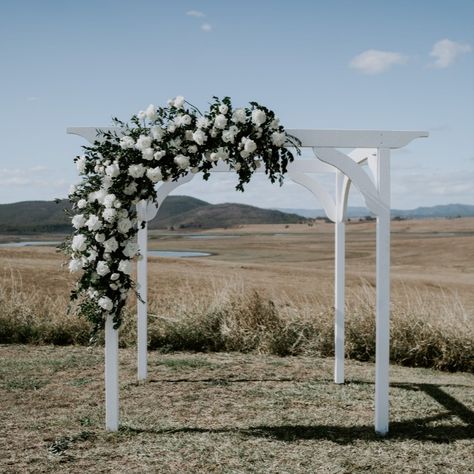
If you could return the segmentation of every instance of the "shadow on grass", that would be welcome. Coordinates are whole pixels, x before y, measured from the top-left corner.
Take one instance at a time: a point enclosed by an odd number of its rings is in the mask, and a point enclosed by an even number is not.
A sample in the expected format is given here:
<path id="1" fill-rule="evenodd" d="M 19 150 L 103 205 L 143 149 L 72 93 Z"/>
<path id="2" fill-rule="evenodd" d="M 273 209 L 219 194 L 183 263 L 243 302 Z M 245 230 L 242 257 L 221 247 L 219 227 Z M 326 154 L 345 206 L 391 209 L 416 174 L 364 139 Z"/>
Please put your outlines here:
<path id="1" fill-rule="evenodd" d="M 173 429 L 143 429 L 125 426 L 120 429 L 124 433 L 144 433 L 165 434 L 184 433 L 235 434 L 243 436 L 267 438 L 287 442 L 302 440 L 328 440 L 341 444 L 350 444 L 357 440 L 370 441 L 381 441 L 388 440 L 392 441 L 415 440 L 424 442 L 443 443 L 449 443 L 457 440 L 474 439 L 474 412 L 458 400 L 441 389 L 440 385 L 422 383 L 418 384 L 408 383 L 393 383 L 391 387 L 417 391 L 422 391 L 439 403 L 447 411 L 427 417 L 394 422 L 390 423 L 390 431 L 387 436 L 381 437 L 375 434 L 373 426 L 306 425 L 255 426 L 247 428 L 215 428 L 185 427 Z M 451 418 L 458 417 L 464 423 L 454 425 Z M 227 383 L 245 381 L 242 379 L 228 379 Z M 446 421 L 451 424 L 437 424 L 433 426 L 431 423 Z M 350 383 L 373 384 L 370 382 L 360 382 L 354 381 Z M 212 382 L 212 378 L 198 381 Z M 287 379 L 277 379 L 274 381 L 287 381 Z M 190 383 L 195 380 L 183 380 Z M 257 379 L 253 381 L 270 381 Z M 214 383 L 220 382 L 214 379 Z"/>

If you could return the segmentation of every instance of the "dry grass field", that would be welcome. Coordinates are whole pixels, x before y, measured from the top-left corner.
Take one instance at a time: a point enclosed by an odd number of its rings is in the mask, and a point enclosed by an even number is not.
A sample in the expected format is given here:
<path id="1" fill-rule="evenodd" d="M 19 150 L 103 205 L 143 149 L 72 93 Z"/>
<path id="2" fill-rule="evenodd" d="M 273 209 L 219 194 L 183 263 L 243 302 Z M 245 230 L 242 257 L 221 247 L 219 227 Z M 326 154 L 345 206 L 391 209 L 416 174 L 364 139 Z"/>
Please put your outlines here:
<path id="1" fill-rule="evenodd" d="M 149 258 L 150 324 L 150 347 L 184 350 L 237 350 L 267 352 L 281 355 L 308 352 L 325 356 L 332 355 L 333 281 L 333 225 L 319 222 L 314 225 L 263 225 L 211 230 L 197 234 L 170 231 L 150 232 L 150 248 L 165 250 L 193 250 L 211 252 L 212 256 L 199 258 Z M 474 219 L 392 222 L 392 359 L 405 365 L 434 367 L 446 370 L 471 370 L 474 334 Z M 84 321 L 66 315 L 68 295 L 73 279 L 63 266 L 64 257 L 52 247 L 4 248 L 0 249 L 0 342 L 40 342 L 60 344 L 88 342 L 88 328 Z M 373 359 L 375 240 L 375 222 L 352 222 L 347 225 L 347 355 L 358 360 Z M 123 347 L 134 343 L 133 299 L 121 339 Z"/>
<path id="2" fill-rule="evenodd" d="M 246 286 L 278 295 L 285 294 L 292 298 L 316 297 L 325 299 L 333 295 L 333 224 L 318 223 L 311 227 L 302 224 L 243 226 L 238 228 L 211 230 L 200 233 L 201 239 L 180 232 L 152 231 L 150 237 L 150 249 L 210 251 L 213 256 L 202 258 L 175 259 L 150 257 L 150 287 L 152 299 L 164 298 L 185 286 L 194 293 L 207 292 L 208 288 L 238 282 Z M 408 221 L 392 222 L 392 289 L 395 300 L 406 288 L 415 289 L 422 293 L 432 290 L 457 296 L 468 313 L 474 312 L 474 217 L 465 219 Z M 18 284 L 20 279 L 23 290 L 28 293 L 34 288 L 47 291 L 47 295 L 62 297 L 67 293 L 73 280 L 61 266 L 65 258 L 51 247 L 28 247 L 24 248 L 0 248 L 1 286 L 11 285 L 12 273 Z M 347 224 L 347 285 L 349 292 L 365 283 L 375 285 L 375 222 L 362 222 Z M 22 236 L 22 240 L 32 240 L 32 236 Z M 3 236 L 4 241 L 15 236 Z M 46 240 L 55 238 L 44 234 Z"/>
<path id="3" fill-rule="evenodd" d="M 122 424 L 118 434 L 103 431 L 103 359 L 101 347 L 0 344 L 0 473 L 40 472 L 287 473 L 399 473 L 474 473 L 472 447 L 474 436 L 474 375 L 392 365 L 391 372 L 391 433 L 383 440 L 373 434 L 374 365 L 369 362 L 373 356 L 373 324 L 375 223 L 349 223 L 347 241 L 347 356 L 360 361 L 347 360 L 347 383 L 341 387 L 332 383 L 333 226 L 329 224 L 277 226 L 254 226 L 206 231 L 198 238 L 177 232 L 152 232 L 150 248 L 166 250 L 196 250 L 212 252 L 211 257 L 179 259 L 150 257 L 150 347 L 163 349 L 150 352 L 150 384 L 135 383 L 135 366 L 133 314 L 126 318 L 122 334 L 121 364 Z M 393 222 L 392 229 L 392 358 L 400 364 L 456 370 L 472 368 L 474 296 L 474 219 Z M 14 340 L 63 344 L 88 341 L 88 327 L 82 320 L 65 315 L 68 292 L 73 279 L 61 265 L 65 258 L 48 247 L 0 248 L 0 336 Z"/>

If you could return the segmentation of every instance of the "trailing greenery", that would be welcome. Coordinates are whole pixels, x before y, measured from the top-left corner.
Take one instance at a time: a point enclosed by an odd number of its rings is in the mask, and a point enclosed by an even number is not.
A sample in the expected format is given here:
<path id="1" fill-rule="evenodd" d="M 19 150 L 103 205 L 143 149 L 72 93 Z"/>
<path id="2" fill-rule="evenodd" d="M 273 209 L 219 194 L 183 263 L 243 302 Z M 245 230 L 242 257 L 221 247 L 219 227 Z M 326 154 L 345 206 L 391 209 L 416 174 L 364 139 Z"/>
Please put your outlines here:
<path id="1" fill-rule="evenodd" d="M 156 201 L 155 184 L 161 181 L 174 181 L 190 173 L 202 173 L 204 179 L 208 179 L 213 168 L 222 162 L 235 171 L 238 177 L 236 189 L 242 191 L 256 170 L 262 167 L 271 182 L 282 182 L 288 165 L 295 157 L 284 145 L 293 145 L 299 154 L 298 140 L 287 134 L 272 110 L 252 101 L 248 107 L 233 109 L 230 98 L 213 98 L 209 111 L 204 114 L 179 96 L 169 102 L 167 107 L 150 106 L 132 117 L 129 124 L 113 119 L 118 131 L 98 131 L 98 140 L 91 146 L 83 147 L 86 153 L 75 160 L 83 180 L 71 190 L 69 197 L 73 205 L 74 214 L 72 221 L 75 231 L 71 239 L 65 242 L 64 249 L 71 257 L 69 268 L 71 272 L 81 272 L 80 276 L 71 296 L 72 300 L 77 300 L 79 313 L 91 321 L 95 332 L 102 328 L 107 318 L 112 315 L 115 327 L 119 327 L 129 291 L 136 288 L 132 276 L 132 259 L 139 254 L 135 238 L 144 217 L 137 215 L 136 205 L 142 201 Z"/>

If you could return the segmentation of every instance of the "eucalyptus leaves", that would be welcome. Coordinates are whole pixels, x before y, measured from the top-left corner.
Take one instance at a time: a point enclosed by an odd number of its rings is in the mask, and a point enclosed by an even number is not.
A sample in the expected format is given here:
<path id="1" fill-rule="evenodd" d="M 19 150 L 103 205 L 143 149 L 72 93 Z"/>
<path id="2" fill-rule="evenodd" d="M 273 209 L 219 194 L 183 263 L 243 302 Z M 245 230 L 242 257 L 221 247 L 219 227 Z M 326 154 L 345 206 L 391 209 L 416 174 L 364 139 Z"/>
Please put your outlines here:
<path id="1" fill-rule="evenodd" d="M 78 301 L 79 312 L 90 319 L 96 331 L 102 328 L 107 316 L 112 315 L 117 328 L 121 322 L 121 315 L 129 290 L 135 288 L 132 276 L 132 259 L 139 254 L 135 239 L 139 224 L 135 206 L 140 200 L 153 201 L 156 197 L 155 185 L 161 181 L 175 180 L 189 173 L 202 172 L 204 179 L 208 179 L 211 169 L 220 162 L 224 162 L 235 171 L 239 179 L 236 189 L 242 191 L 258 168 L 263 167 L 271 182 L 282 181 L 288 165 L 295 157 L 284 145 L 294 146 L 299 155 L 298 141 L 286 133 L 274 112 L 252 101 L 249 107 L 233 109 L 230 98 L 219 99 L 215 96 L 208 112 L 204 114 L 179 96 L 168 102 L 168 107 L 158 108 L 152 105 L 132 117 L 129 124 L 114 119 L 114 124 L 120 132 L 98 132 L 98 139 L 93 146 L 84 147 L 84 155 L 75 159 L 82 181 L 71 190 L 69 198 L 73 204 L 74 215 L 71 220 L 76 231 L 64 247 L 71 257 L 69 268 L 71 272 L 82 272 L 70 298 Z"/>

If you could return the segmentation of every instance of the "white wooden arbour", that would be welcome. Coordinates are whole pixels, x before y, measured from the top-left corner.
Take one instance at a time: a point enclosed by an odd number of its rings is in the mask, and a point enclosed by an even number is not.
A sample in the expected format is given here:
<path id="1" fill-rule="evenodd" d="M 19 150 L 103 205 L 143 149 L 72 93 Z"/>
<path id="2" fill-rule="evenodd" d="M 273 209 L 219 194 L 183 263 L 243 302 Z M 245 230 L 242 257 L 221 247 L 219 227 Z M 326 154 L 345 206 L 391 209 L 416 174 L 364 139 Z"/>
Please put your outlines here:
<path id="1" fill-rule="evenodd" d="M 415 139 L 428 136 L 428 132 L 412 131 L 370 131 L 289 129 L 288 133 L 300 139 L 302 147 L 312 148 L 315 160 L 297 159 L 289 165 L 286 177 L 308 189 L 321 203 L 329 219 L 335 223 L 335 358 L 334 381 L 339 384 L 344 383 L 344 310 L 345 262 L 345 225 L 348 194 L 352 182 L 364 197 L 366 205 L 376 216 L 376 363 L 375 386 L 375 431 L 383 436 L 388 432 L 389 416 L 389 349 L 390 291 L 390 150 L 402 148 Z M 118 331 L 113 328 L 112 318 L 108 318 L 105 325 L 105 352 L 106 430 L 117 431 L 119 426 Z M 137 303 L 137 336 L 138 380 L 145 380 L 147 376 L 147 257 L 137 262 L 137 280 L 142 301 Z M 137 212 L 140 220 L 148 222 L 156 216 L 160 206 L 171 191 L 194 178 L 191 173 L 176 181 L 162 183 L 157 191 L 157 201 L 152 203 L 141 201 L 137 206 Z M 335 197 L 331 196 L 314 178 L 311 173 L 331 172 L 335 174 Z M 91 143 L 99 139 L 96 127 L 74 127 L 66 129 L 68 133 L 81 136 Z M 147 226 L 138 231 L 138 242 L 142 255 L 147 256 Z M 230 167 L 221 161 L 211 172 L 230 172 Z M 371 173 L 366 173 L 361 167 L 366 163 Z M 99 128 L 104 131 L 117 130 L 112 128 Z M 352 149 L 347 154 L 339 149 Z"/>

